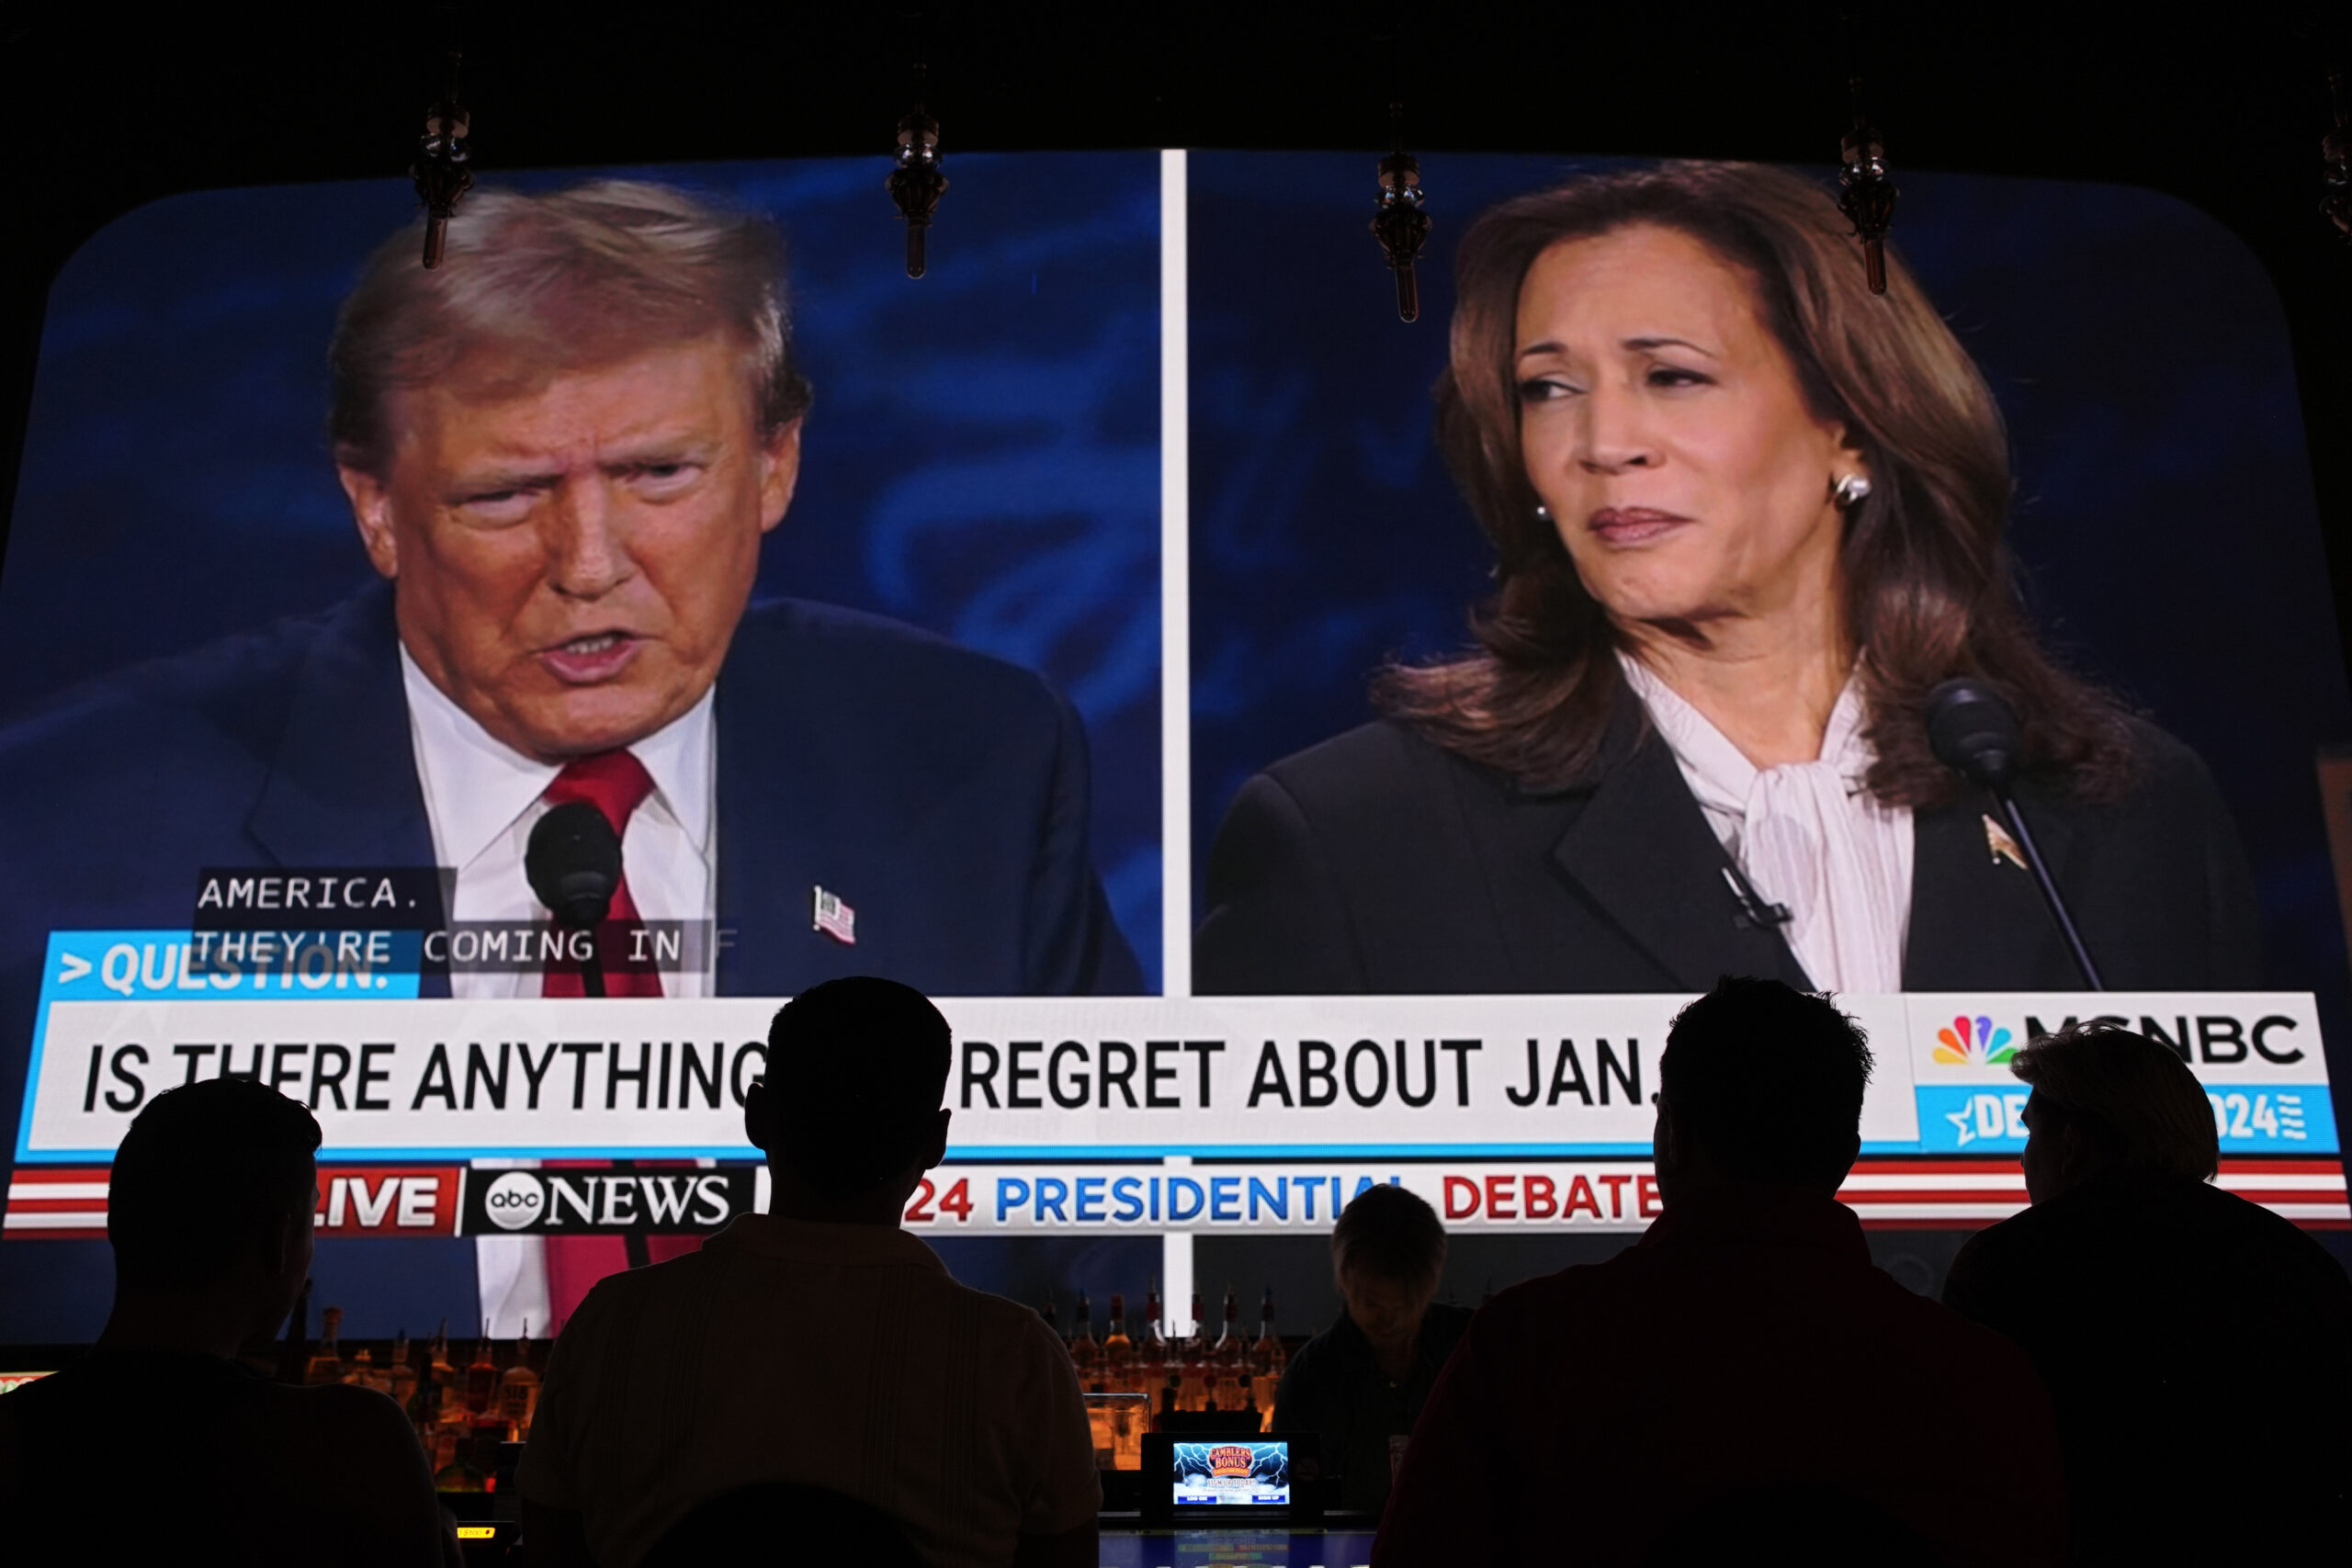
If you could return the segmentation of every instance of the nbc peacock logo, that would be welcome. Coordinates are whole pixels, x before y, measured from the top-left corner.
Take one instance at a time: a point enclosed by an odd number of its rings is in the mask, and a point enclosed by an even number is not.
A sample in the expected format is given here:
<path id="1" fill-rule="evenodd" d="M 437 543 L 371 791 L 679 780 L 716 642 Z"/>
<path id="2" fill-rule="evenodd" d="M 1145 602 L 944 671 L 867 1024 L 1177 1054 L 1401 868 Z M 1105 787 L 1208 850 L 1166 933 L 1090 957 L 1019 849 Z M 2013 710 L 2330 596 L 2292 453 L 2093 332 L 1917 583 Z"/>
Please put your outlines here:
<path id="1" fill-rule="evenodd" d="M 1939 1064 L 1961 1066 L 1994 1066 L 2007 1063 L 2019 1053 L 2010 1030 L 1980 1014 L 1973 1019 L 1965 1015 L 1955 1017 L 1949 1025 L 1939 1029 L 1931 1059 Z"/>

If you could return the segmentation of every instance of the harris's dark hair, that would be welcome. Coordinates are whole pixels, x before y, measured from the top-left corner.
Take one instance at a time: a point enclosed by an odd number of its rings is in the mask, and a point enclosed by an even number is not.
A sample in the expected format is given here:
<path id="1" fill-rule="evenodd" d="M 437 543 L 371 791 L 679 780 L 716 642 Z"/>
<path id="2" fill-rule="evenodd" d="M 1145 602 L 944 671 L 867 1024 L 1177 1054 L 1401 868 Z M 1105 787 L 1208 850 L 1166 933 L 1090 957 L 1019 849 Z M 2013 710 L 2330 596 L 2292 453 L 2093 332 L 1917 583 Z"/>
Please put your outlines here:
<path id="1" fill-rule="evenodd" d="M 868 1190 L 901 1169 L 921 1151 L 942 1103 L 953 1054 L 948 1022 L 921 992 L 897 982 L 867 976 L 830 980 L 802 992 L 777 1012 L 770 1028 L 765 1083 L 775 1116 L 775 1141 L 769 1151 L 822 1191 L 845 1196 Z"/>
<path id="2" fill-rule="evenodd" d="M 1931 686 L 1962 673 L 1992 682 L 2019 714 L 2026 763 L 2081 799 L 2113 800 L 2127 791 L 2137 769 L 2129 726 L 2112 700 L 2057 667 L 2040 647 L 2021 604 L 2004 525 L 2013 490 L 2001 413 L 1980 373 L 1899 257 L 1889 254 L 1886 295 L 1871 296 L 1849 227 L 1826 192 L 1792 174 L 1757 164 L 1675 163 L 1580 178 L 1490 208 L 1469 229 L 1457 251 L 1450 365 L 1437 385 L 1438 443 L 1497 557 L 1498 592 L 1473 614 L 1474 651 L 1433 665 L 1389 667 L 1375 682 L 1375 703 L 1442 746 L 1537 789 L 1590 783 L 1622 680 L 1607 615 L 1584 588 L 1554 525 L 1539 518 L 1521 446 L 1514 343 L 1519 296 L 1529 267 L 1552 245 L 1642 224 L 1692 237 L 1752 281 L 1762 321 L 1790 359 L 1811 412 L 1843 425 L 1873 479 L 1871 493 L 1849 512 L 1841 559 L 1849 626 L 1861 652 L 1873 795 L 1891 805 L 1929 807 L 1950 798 L 1955 781 L 1930 751 L 1920 710 Z"/>
<path id="3" fill-rule="evenodd" d="M 1800 992 L 1776 979 L 1724 977 L 1712 992 L 1683 1008 L 1671 1024 L 1660 1066 L 1661 1092 L 1678 1129 L 1727 1175 L 1750 1182 L 1803 1184 L 1835 1190 L 1851 1166 L 1866 1086 L 1873 1065 L 1864 1031 L 1825 996 Z"/>
<path id="4" fill-rule="evenodd" d="M 137 1116 L 116 1152 L 109 1182 L 107 1224 L 120 1285 L 141 1289 L 201 1287 L 218 1280 L 288 1219 L 309 1213 L 316 1200 L 314 1155 L 322 1138 L 316 1121 L 305 1107 L 254 1079 L 229 1076 L 174 1088 L 155 1096 Z"/>

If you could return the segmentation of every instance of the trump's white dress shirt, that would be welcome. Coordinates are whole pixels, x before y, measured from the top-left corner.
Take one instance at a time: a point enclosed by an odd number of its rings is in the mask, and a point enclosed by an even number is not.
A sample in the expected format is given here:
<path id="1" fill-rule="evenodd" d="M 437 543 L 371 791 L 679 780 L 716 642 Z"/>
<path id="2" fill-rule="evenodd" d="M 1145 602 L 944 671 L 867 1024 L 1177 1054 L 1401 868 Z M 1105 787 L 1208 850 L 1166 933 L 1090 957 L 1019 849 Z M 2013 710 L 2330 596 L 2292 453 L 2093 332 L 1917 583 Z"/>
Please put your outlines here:
<path id="1" fill-rule="evenodd" d="M 1864 785 L 1875 755 L 1864 734 L 1865 713 L 1857 681 L 1849 678 L 1828 719 L 1818 761 L 1758 769 L 1700 712 L 1635 658 L 1620 650 L 1620 665 L 1718 839 L 1762 900 L 1790 911 L 1781 935 L 1816 988 L 1879 994 L 1899 991 L 1913 879 L 1914 835 L 1911 811 L 1880 803 Z"/>
<path id="2" fill-rule="evenodd" d="M 530 830 L 548 807 L 540 798 L 561 769 L 524 756 L 494 738 L 429 680 L 403 646 L 401 659 L 414 758 L 438 865 L 457 872 L 451 919 L 463 921 L 541 921 L 549 916 L 529 887 L 523 862 Z M 704 921 L 707 936 L 716 912 L 716 739 L 713 688 L 686 714 L 628 749 L 650 775 L 654 790 L 631 816 L 623 836 L 624 874 L 642 919 Z M 514 1336 L 527 1318 L 534 1333 L 548 1333 L 549 1304 L 542 1241 L 534 1235 L 476 1238 L 480 1303 L 493 1336 Z M 531 973 L 451 974 L 451 995 L 464 999 L 538 996 L 542 976 Z M 711 993 L 715 940 L 704 942 L 701 968 L 661 975 L 665 995 L 698 998 Z M 535 1165 L 533 1160 L 481 1160 L 478 1167 Z"/>
<path id="3" fill-rule="evenodd" d="M 427 678 L 403 647 L 401 657 L 417 769 L 438 864 L 457 870 L 454 920 L 544 921 L 549 915 L 529 888 L 523 863 L 530 830 L 548 808 L 540 798 L 561 768 L 530 759 L 496 739 Z M 628 748 L 650 775 L 655 789 L 631 816 L 623 837 L 624 873 L 642 919 L 709 921 L 715 917 L 716 775 L 715 687 L 684 716 Z M 462 998 L 537 996 L 538 974 L 452 974 L 452 995 Z M 692 998 L 709 994 L 711 943 L 699 972 L 662 974 L 664 994 Z"/>

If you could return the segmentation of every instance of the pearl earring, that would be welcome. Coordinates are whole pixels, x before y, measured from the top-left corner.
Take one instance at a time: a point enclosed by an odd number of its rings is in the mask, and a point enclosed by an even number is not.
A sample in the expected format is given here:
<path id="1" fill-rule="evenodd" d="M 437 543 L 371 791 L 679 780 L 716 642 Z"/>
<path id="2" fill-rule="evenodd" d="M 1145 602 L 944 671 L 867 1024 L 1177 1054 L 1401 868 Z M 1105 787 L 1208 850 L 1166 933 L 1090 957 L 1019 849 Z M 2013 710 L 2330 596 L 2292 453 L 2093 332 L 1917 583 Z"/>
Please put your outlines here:
<path id="1" fill-rule="evenodd" d="M 1554 520 L 1546 506 L 1539 502 L 1534 511 L 1534 517 L 1540 522 L 1550 525 Z"/>
<path id="2" fill-rule="evenodd" d="M 1850 508 L 1865 499 L 1871 491 L 1871 485 L 1867 478 L 1858 473 L 1840 476 L 1833 483 L 1832 493 L 1840 508 Z"/>

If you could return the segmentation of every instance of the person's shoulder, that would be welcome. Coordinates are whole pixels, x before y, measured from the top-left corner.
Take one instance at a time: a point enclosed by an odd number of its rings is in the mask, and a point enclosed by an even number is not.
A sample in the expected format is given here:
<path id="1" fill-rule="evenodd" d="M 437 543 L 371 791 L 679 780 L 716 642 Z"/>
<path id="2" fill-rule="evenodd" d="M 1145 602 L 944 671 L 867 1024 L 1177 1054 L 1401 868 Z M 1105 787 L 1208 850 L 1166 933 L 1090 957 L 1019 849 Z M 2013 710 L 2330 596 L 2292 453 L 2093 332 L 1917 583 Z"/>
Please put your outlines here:
<path id="1" fill-rule="evenodd" d="M 963 646 L 925 629 L 866 611 L 785 597 L 752 604 L 738 626 L 728 672 L 742 668 L 796 674 L 812 670 L 855 688 L 888 688 L 910 694 L 928 693 L 938 706 L 976 700 L 1046 712 L 1058 701 L 1040 674 L 1005 659 Z"/>
<path id="2" fill-rule="evenodd" d="M 1964 1378 L 1973 1367 L 1986 1376 L 2040 1385 L 2027 1353 L 2008 1337 L 1948 1303 L 1915 1292 L 1873 1264 L 1862 1268 L 1863 1289 L 1846 1297 L 1860 1326 L 1876 1337 L 1909 1347 L 1918 1363 L 1940 1366 L 1947 1375 Z"/>
<path id="3" fill-rule="evenodd" d="M 1484 776 L 1484 771 L 1442 748 L 1410 727 L 1391 719 L 1378 719 L 1344 731 L 1272 762 L 1262 772 L 1300 797 L 1324 797 L 1335 795 L 1426 790 L 1441 779 Z"/>
<path id="4" fill-rule="evenodd" d="M 2030 1207 L 1973 1233 L 1962 1244 L 1948 1267 L 1941 1294 L 1943 1303 L 1973 1321 L 1995 1321 L 2006 1316 L 2018 1290 L 2046 1280 L 2046 1271 L 2035 1267 L 2032 1260 L 2050 1251 L 2052 1227 L 2046 1212 L 2037 1220 L 2036 1210 Z"/>
<path id="5" fill-rule="evenodd" d="M 2142 716 L 2126 715 L 2123 720 L 2136 770 L 2125 806 L 2165 807 L 2193 807 L 2200 809 L 2219 800 L 2218 787 L 2206 762 L 2190 745 Z"/>
<path id="6" fill-rule="evenodd" d="M 366 594 L 314 614 L 294 616 L 80 682 L 41 702 L 0 728 L 0 754 L 14 766 L 52 750 L 70 751 L 87 761 L 102 757 L 108 743 L 130 742 L 150 760 L 193 730 L 233 748 L 262 747 L 282 730 L 305 665 L 322 647 L 354 641 L 371 608 Z M 394 644 L 387 637 L 380 652 L 391 658 Z"/>
<path id="7" fill-rule="evenodd" d="M 407 1416 L 388 1393 L 360 1385 L 334 1383 L 298 1387 L 266 1383 L 266 1396 L 278 1406 L 289 1426 L 324 1439 L 345 1439 L 377 1446 L 387 1445 L 403 1450 L 416 1439 Z"/>
<path id="8" fill-rule="evenodd" d="M 2237 1240 L 2233 1267 L 2243 1269 L 2257 1269 L 2269 1276 L 2268 1291 L 2299 1290 L 2340 1314 L 2352 1313 L 2352 1279 L 2328 1250 L 2301 1227 L 2269 1208 L 2212 1184 L 2200 1182 L 2190 1185 L 2191 1202 L 2204 1213 L 2212 1228 Z"/>
<path id="9" fill-rule="evenodd" d="M 1344 1331 L 1346 1320 L 1343 1314 L 1340 1320 L 1312 1335 L 1289 1359 L 1285 1370 L 1287 1375 L 1305 1381 L 1321 1377 L 1332 1372 L 1349 1359 L 1348 1342 Z"/>
<path id="10" fill-rule="evenodd" d="M 1033 1308 L 1009 1298 L 968 1285 L 946 1273 L 918 1276 L 921 1285 L 940 1291 L 951 1311 L 968 1315 L 978 1347 L 994 1347 L 1024 1357 L 1067 1358 L 1067 1352 L 1057 1334 Z"/>
<path id="11" fill-rule="evenodd" d="M 673 1304 L 710 1286 L 714 1270 L 726 1268 L 724 1251 L 703 1247 L 664 1260 L 617 1271 L 595 1281 L 562 1325 L 562 1336 L 577 1345 L 590 1339 L 632 1332 L 641 1319 L 658 1325 Z"/>
<path id="12" fill-rule="evenodd" d="M 1439 1303 L 1430 1304 L 1424 1316 L 1422 1332 L 1430 1341 L 1450 1344 L 1458 1341 L 1475 1321 L 1480 1309 L 1462 1306 L 1453 1303 Z"/>
<path id="13" fill-rule="evenodd" d="M 1605 1261 L 1575 1265 L 1509 1286 L 1486 1300 L 1474 1314 L 1460 1307 L 1446 1310 L 1465 1314 L 1461 1337 L 1483 1340 L 1530 1338 L 1548 1342 L 1556 1337 L 1561 1325 L 1597 1311 L 1605 1311 L 1612 1300 L 1639 1286 L 1637 1247 L 1632 1247 Z"/>
<path id="14" fill-rule="evenodd" d="M 1953 1269 L 1999 1270 L 2014 1268 L 2055 1247 L 2064 1250 L 2068 1235 L 2075 1227 L 2073 1215 L 2049 1203 L 2029 1206 L 1971 1235 L 1954 1255 Z"/>
<path id="15" fill-rule="evenodd" d="M 1394 845 L 1399 818 L 1430 820 L 1433 813 L 1506 810 L 1513 793 L 1509 783 L 1488 770 L 1441 747 L 1406 725 L 1384 718 L 1348 730 L 1268 764 L 1245 785 L 1234 806 L 1239 814 L 1270 810 L 1305 819 L 1320 835 L 1350 840 L 1368 832 L 1378 841 Z"/>

